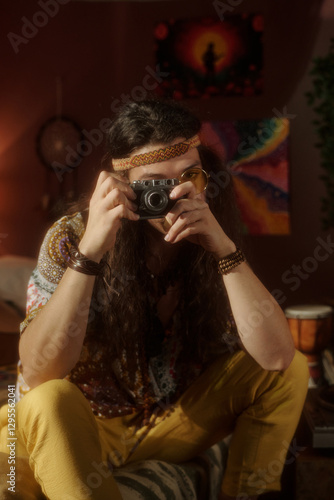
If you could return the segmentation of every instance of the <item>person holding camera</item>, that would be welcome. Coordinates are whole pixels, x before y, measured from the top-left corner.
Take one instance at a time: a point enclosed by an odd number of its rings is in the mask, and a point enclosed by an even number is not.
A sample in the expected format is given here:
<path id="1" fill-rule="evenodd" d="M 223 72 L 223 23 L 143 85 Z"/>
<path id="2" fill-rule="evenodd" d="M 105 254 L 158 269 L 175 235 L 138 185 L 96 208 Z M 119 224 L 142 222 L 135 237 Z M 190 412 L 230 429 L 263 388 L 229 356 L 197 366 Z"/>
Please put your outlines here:
<path id="1" fill-rule="evenodd" d="M 225 171 L 221 158 L 199 140 L 201 121 L 186 109 L 175 103 L 156 100 L 125 104 L 114 120 L 107 135 L 107 153 L 89 204 L 62 218 L 50 228 L 42 245 L 37 267 L 29 284 L 27 318 L 23 323 L 20 343 L 21 391 L 24 396 L 17 406 L 18 443 L 22 454 L 30 457 L 30 466 L 45 495 L 52 500 L 68 498 L 91 499 L 121 498 L 111 469 L 138 460 L 154 458 L 171 462 L 188 461 L 227 435 L 232 435 L 221 498 L 253 498 L 272 490 L 278 490 L 286 453 L 299 419 L 307 390 L 308 368 L 304 357 L 295 350 L 286 319 L 281 309 L 248 265 L 241 247 L 240 225 L 235 206 L 232 181 L 221 183 L 214 181 Z M 87 477 L 97 468 L 103 471 L 103 482 L 93 490 L 87 483 Z M 276 474 L 270 474 L 272 462 L 276 464 Z"/>

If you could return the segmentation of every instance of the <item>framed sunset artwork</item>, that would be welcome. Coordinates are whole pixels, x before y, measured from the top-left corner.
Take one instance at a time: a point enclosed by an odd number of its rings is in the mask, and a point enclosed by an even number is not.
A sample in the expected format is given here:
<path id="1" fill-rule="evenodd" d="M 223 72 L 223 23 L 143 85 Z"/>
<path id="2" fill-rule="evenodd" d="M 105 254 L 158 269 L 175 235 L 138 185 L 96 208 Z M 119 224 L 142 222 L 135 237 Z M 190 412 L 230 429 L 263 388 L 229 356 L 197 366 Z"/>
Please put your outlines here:
<path id="1" fill-rule="evenodd" d="M 239 15 L 231 15 L 222 21 L 217 18 L 196 18 L 161 21 L 157 23 L 154 30 L 156 62 L 168 75 L 159 86 L 157 90 L 158 95 L 176 99 L 193 98 L 205 98 L 215 96 L 250 96 L 262 94 L 263 90 L 263 34 L 264 26 L 263 15 L 258 13 Z"/>

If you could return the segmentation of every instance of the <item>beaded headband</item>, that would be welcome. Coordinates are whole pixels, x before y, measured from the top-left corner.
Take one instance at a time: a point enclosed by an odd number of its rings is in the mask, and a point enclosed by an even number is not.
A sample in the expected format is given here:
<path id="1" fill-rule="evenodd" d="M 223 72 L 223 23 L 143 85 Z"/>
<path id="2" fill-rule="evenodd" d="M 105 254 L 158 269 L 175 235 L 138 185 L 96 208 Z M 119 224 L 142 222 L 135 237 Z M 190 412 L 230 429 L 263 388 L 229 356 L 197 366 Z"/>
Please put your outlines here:
<path id="1" fill-rule="evenodd" d="M 200 145 L 200 140 L 198 135 L 196 135 L 191 138 L 183 142 L 146 153 L 135 155 L 131 157 L 111 160 L 114 171 L 127 170 L 139 166 L 160 162 L 185 154 L 191 149 Z"/>

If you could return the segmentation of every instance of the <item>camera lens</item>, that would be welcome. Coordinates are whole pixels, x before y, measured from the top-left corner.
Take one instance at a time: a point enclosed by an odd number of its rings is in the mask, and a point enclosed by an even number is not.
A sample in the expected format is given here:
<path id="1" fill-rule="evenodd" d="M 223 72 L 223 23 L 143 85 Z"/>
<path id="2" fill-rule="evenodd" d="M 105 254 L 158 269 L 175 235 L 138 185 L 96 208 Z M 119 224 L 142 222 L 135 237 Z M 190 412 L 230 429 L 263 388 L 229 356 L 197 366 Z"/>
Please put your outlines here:
<path id="1" fill-rule="evenodd" d="M 159 208 L 161 204 L 161 196 L 159 194 L 155 193 L 151 195 L 149 199 L 149 202 L 152 207 L 156 207 Z"/>
<path id="2" fill-rule="evenodd" d="M 154 214 L 158 214 L 164 211 L 168 204 L 169 198 L 165 191 L 161 190 L 153 189 L 147 191 L 144 196 L 144 203 L 146 210 Z"/>

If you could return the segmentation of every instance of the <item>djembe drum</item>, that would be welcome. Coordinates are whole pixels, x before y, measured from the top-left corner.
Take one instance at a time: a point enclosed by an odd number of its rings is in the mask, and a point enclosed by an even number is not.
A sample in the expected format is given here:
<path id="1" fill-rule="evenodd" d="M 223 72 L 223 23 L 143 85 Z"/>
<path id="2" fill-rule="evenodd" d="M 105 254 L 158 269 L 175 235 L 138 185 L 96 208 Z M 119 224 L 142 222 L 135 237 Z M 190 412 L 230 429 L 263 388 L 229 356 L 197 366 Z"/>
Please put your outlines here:
<path id="1" fill-rule="evenodd" d="M 285 313 L 296 348 L 306 355 L 309 366 L 311 378 L 316 382 L 318 382 L 322 374 L 321 355 L 322 351 L 327 347 L 331 340 L 332 328 L 332 321 L 333 311 L 332 307 L 325 305 L 298 305 L 289 307 L 285 309 Z"/>

